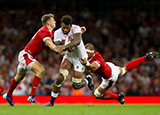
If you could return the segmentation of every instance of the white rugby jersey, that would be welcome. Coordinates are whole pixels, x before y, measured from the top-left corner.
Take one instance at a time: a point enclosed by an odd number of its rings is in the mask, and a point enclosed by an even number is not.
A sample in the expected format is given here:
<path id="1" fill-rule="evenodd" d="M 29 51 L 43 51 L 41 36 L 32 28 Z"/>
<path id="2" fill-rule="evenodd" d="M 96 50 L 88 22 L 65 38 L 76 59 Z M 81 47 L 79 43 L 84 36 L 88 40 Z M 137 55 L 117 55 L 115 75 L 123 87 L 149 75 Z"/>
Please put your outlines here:
<path id="1" fill-rule="evenodd" d="M 61 28 L 59 28 L 59 29 L 55 31 L 54 36 L 54 42 L 58 41 L 65 42 L 65 40 L 69 37 L 73 38 L 73 35 L 77 33 L 82 33 L 81 30 L 80 26 L 72 24 L 72 26 L 68 34 L 64 34 Z M 88 55 L 87 55 L 83 41 L 84 40 L 81 40 L 79 45 L 74 48 L 76 49 L 71 52 L 67 51 L 65 55 L 67 55 L 74 58 L 88 58 Z"/>

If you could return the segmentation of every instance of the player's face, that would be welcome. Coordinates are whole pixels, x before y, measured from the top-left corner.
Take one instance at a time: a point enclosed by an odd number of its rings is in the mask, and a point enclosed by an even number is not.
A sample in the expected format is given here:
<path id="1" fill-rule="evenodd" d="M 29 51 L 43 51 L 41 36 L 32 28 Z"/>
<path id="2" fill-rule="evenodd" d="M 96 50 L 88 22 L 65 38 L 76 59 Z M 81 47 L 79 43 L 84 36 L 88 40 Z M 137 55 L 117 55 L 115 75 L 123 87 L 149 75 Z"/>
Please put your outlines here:
<path id="1" fill-rule="evenodd" d="M 87 51 L 88 57 L 88 58 L 92 58 L 92 53 L 88 53 Z"/>
<path id="2" fill-rule="evenodd" d="M 61 23 L 61 27 L 64 34 L 68 34 L 71 28 L 71 25 L 66 25 L 63 23 Z"/>
<path id="3" fill-rule="evenodd" d="M 88 56 L 89 59 L 93 57 L 94 53 L 91 53 L 87 52 Z"/>
<path id="4" fill-rule="evenodd" d="M 52 16 L 48 21 L 49 25 L 53 28 L 57 27 L 56 26 L 56 22 L 54 18 Z"/>

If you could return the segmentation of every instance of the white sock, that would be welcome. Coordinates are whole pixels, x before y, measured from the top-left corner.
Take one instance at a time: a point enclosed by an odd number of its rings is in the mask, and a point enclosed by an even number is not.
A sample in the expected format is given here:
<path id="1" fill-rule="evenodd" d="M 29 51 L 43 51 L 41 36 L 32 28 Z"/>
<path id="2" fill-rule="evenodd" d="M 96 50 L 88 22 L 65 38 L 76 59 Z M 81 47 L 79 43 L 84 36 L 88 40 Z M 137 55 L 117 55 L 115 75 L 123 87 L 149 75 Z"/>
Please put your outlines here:
<path id="1" fill-rule="evenodd" d="M 57 97 L 59 93 L 54 93 L 52 90 L 51 95 L 52 97 L 56 98 Z"/>
<path id="2" fill-rule="evenodd" d="M 88 84 L 88 80 L 86 79 L 84 79 L 86 83 L 87 84 Z"/>

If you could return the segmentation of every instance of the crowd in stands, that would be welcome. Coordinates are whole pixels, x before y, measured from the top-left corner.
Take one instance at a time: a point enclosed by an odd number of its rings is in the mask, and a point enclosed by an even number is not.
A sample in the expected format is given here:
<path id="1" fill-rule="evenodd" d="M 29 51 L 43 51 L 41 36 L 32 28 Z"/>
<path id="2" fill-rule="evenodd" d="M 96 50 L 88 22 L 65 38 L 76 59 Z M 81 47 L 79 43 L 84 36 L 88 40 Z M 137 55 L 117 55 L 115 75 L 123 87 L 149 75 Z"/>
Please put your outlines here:
<path id="1" fill-rule="evenodd" d="M 82 10 L 77 12 L 76 10 L 71 11 L 67 14 L 73 16 L 73 22 L 81 26 L 85 26 L 87 30 L 83 35 L 83 39 L 85 43 L 92 42 L 95 46 L 97 51 L 101 53 L 103 57 L 106 61 L 112 62 L 116 65 L 123 66 L 133 59 L 140 57 L 144 55 L 150 51 L 156 51 L 160 52 L 160 14 L 152 11 L 148 12 L 144 11 L 138 11 L 134 10 L 126 11 L 122 9 L 118 9 L 113 11 L 108 14 L 98 17 L 91 11 L 87 8 Z M 18 9 L 14 10 L 6 9 L 0 10 L 0 74 L 0 95 L 4 94 L 7 90 L 11 80 L 15 75 L 17 67 L 18 61 L 18 54 L 25 46 L 36 32 L 41 26 L 40 17 L 46 12 L 42 10 L 44 6 L 37 6 L 34 10 L 29 12 L 23 9 Z M 118 92 L 122 91 L 128 96 L 160 96 L 160 58 L 144 62 L 138 67 L 122 77 L 118 81 L 114 87 L 109 91 L 118 93 Z M 36 58 L 44 67 L 46 71 L 45 76 L 42 80 L 36 93 L 38 95 L 49 95 L 52 88 L 52 84 L 57 76 L 60 63 L 63 57 L 47 49 L 46 49 Z M 91 91 L 86 87 L 80 90 L 76 91 L 72 89 L 71 74 L 66 80 L 63 85 L 60 95 L 69 96 L 76 95 L 80 95 L 89 96 L 93 95 Z M 30 92 L 34 73 L 29 72 L 24 79 L 18 86 L 14 92 L 14 95 L 28 95 Z M 63 10 L 55 12 L 57 24 L 57 28 L 60 27 L 59 21 Z M 101 77 L 97 76 L 94 76 L 95 86 L 98 86 L 101 81 Z"/>

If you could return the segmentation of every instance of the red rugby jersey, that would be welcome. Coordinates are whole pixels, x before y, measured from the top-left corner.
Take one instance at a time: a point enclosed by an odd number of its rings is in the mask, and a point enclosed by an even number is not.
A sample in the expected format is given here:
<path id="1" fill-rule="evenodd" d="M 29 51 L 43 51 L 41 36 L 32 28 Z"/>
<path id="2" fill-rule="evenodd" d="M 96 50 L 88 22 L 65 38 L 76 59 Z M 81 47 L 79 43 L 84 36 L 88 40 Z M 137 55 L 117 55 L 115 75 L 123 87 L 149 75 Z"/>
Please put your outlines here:
<path id="1" fill-rule="evenodd" d="M 48 37 L 52 38 L 53 40 L 54 34 L 54 30 L 50 31 L 48 29 L 46 26 L 42 26 L 32 38 L 29 43 L 28 43 L 24 49 L 24 50 L 34 57 L 35 57 L 46 47 L 44 41 L 43 43 L 43 39 L 47 38 Z"/>
<path id="2" fill-rule="evenodd" d="M 112 71 L 108 64 L 105 62 L 100 53 L 96 52 L 95 50 L 94 52 L 94 56 L 90 59 L 89 60 L 90 63 L 95 62 L 96 62 L 101 65 L 100 66 L 94 73 L 96 73 L 97 74 L 105 79 L 109 79 L 112 75 Z"/>

